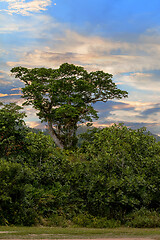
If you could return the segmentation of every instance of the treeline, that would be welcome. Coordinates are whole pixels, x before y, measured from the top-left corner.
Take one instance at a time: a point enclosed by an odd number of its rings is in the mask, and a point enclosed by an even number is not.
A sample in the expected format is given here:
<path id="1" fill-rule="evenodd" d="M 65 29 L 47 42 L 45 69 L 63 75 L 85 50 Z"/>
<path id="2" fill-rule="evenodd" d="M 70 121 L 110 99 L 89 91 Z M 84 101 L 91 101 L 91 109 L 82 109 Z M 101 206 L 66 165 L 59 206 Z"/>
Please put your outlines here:
<path id="1" fill-rule="evenodd" d="M 30 131 L 25 125 L 23 119 L 24 113 L 20 112 L 21 108 L 14 104 L 10 104 L 0 108 L 0 151 L 1 155 L 0 164 L 0 225 L 31 225 L 40 224 L 50 226 L 62 226 L 64 227 L 74 225 L 86 227 L 114 227 L 122 225 L 137 227 L 160 227 L 160 144 L 155 141 L 154 137 L 144 134 L 146 129 L 132 130 L 122 125 L 115 125 L 107 128 L 101 129 L 94 128 L 88 132 L 81 135 L 81 146 L 73 151 L 69 150 L 61 150 L 56 147 L 51 137 L 40 132 L 36 133 Z"/>

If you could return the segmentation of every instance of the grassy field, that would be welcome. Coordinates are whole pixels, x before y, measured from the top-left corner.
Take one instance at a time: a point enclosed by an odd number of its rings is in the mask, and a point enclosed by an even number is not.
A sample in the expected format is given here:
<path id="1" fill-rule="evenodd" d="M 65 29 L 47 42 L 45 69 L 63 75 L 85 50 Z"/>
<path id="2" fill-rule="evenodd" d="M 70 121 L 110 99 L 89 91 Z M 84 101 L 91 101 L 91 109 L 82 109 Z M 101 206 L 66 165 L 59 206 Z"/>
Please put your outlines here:
<path id="1" fill-rule="evenodd" d="M 150 229 L 121 228 L 105 229 L 101 229 L 79 228 L 70 228 L 48 227 L 12 227 L 4 226 L 6 227 L 1 226 L 0 229 L 0 239 L 70 239 L 83 238 L 87 239 L 94 238 L 94 239 L 99 238 L 127 238 L 135 237 L 150 238 L 160 240 L 160 228 Z"/>

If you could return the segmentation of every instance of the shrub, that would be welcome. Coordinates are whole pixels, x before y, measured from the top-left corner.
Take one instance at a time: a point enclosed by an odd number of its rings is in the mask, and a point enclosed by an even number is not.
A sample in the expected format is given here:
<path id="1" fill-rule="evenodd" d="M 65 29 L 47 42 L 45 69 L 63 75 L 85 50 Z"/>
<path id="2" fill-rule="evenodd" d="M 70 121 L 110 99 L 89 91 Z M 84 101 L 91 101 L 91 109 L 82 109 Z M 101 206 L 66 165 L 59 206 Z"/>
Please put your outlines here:
<path id="1" fill-rule="evenodd" d="M 73 223 L 74 223 L 79 226 L 84 227 L 102 228 L 112 228 L 119 227 L 121 225 L 120 221 L 115 220 L 113 219 L 109 219 L 105 218 L 95 217 L 89 214 L 85 213 L 86 214 L 80 214 L 74 217 L 73 219 Z"/>
<path id="2" fill-rule="evenodd" d="M 85 156 L 86 161 L 81 162 L 77 167 L 75 163 L 75 170 L 77 174 L 77 178 L 75 178 L 77 191 L 79 191 L 79 195 L 84 202 L 85 210 L 92 215 L 97 216 L 106 217 L 110 219 L 114 218 L 121 220 L 127 214 L 136 209 L 140 209 L 142 206 L 149 209 L 157 209 L 160 203 L 160 194 L 158 190 L 160 182 L 160 144 L 156 142 L 152 136 L 145 134 L 145 129 L 132 130 L 122 125 L 115 125 L 111 127 L 92 131 L 84 138 L 86 139 L 79 151 Z M 83 168 L 83 172 L 79 170 Z M 72 184 L 74 187 L 75 183 Z"/>
<path id="3" fill-rule="evenodd" d="M 45 219 L 45 224 L 44 224 L 45 226 L 54 227 L 68 227 L 72 225 L 72 222 L 70 220 L 66 219 L 66 216 L 64 215 L 52 214 L 49 218 Z"/>
<path id="4" fill-rule="evenodd" d="M 145 228 L 151 228 L 160 227 L 160 214 L 157 212 L 153 210 L 148 210 L 144 208 L 140 208 L 142 209 L 136 211 L 136 209 L 133 213 L 129 214 L 126 218 L 126 222 L 125 225 L 130 227 Z"/>
<path id="5" fill-rule="evenodd" d="M 0 188 L 0 203 L 1 209 L 0 207 L 1 224 L 20 224 L 31 225 L 35 223 L 37 216 L 37 214 L 34 208 L 33 196 L 34 192 L 34 188 L 32 185 L 34 178 L 34 173 L 32 169 L 31 169 L 27 166 L 22 166 L 22 165 L 18 163 L 8 162 L 5 160 L 0 160 L 0 183 L 1 181 Z"/>

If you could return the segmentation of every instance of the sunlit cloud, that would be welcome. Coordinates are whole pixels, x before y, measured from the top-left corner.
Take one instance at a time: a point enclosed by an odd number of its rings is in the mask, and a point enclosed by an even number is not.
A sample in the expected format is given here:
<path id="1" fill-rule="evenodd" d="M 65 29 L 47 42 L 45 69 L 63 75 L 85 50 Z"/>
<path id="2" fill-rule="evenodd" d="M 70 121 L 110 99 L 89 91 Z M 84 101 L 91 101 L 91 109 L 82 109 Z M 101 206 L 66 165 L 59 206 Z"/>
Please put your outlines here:
<path id="1" fill-rule="evenodd" d="M 11 91 L 17 91 L 17 90 L 21 91 L 23 89 L 21 88 L 12 88 Z"/>
<path id="2" fill-rule="evenodd" d="M 28 121 L 26 121 L 26 125 L 30 127 L 31 128 L 40 128 L 41 125 L 40 122 Z"/>
<path id="3" fill-rule="evenodd" d="M 5 97 L 10 95 L 6 94 L 0 93 L 0 97 Z"/>
<path id="4" fill-rule="evenodd" d="M 0 2 L 6 2 L 8 3 L 8 7 L 9 8 L 0 10 L 1 11 L 7 12 L 8 14 L 12 14 L 14 13 L 23 15 L 27 16 L 33 14 L 31 13 L 36 13 L 42 11 L 46 11 L 48 6 L 51 5 L 52 0 L 34 0 L 27 2 L 29 1 L 21 0 L 0 0 Z"/>
<path id="5" fill-rule="evenodd" d="M 102 122 L 104 122 L 108 121 L 114 123 L 118 121 L 119 122 L 128 122 L 141 123 L 143 120 L 143 123 L 144 125 L 148 123 L 148 122 L 153 123 L 157 123 L 157 119 L 159 119 L 160 117 L 160 104 L 154 104 L 150 102 L 146 103 L 131 102 L 134 107 L 135 108 L 131 108 L 126 111 L 124 108 L 116 108 L 113 106 L 114 107 L 110 110 L 110 114 L 105 118 L 101 119 Z M 107 109 L 106 110 L 107 112 Z"/>
<path id="6" fill-rule="evenodd" d="M 118 105 L 113 106 L 113 110 L 120 110 L 124 109 L 122 110 L 127 109 L 128 110 L 130 108 L 134 108 L 134 106 L 133 105 L 125 104 L 127 105 L 122 105 L 118 104 L 120 105 L 116 104 Z"/>
<path id="7" fill-rule="evenodd" d="M 22 94 L 22 93 L 8 94 L 6 94 L 0 93 L 0 97 L 4 97 L 15 96 L 21 96 Z"/>
<path id="8" fill-rule="evenodd" d="M 9 94 L 9 96 L 21 96 L 23 94 L 21 93 L 17 93 L 13 94 Z"/>

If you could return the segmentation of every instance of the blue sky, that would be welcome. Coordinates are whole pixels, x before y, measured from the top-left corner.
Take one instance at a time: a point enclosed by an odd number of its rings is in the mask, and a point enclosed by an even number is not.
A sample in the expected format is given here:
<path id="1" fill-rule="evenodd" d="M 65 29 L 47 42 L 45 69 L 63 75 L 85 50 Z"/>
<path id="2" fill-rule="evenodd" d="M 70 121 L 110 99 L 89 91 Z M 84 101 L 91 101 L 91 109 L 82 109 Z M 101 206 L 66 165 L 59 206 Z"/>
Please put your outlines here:
<path id="1" fill-rule="evenodd" d="M 82 66 L 89 71 L 101 70 L 113 74 L 113 81 L 123 90 L 127 90 L 129 94 L 128 99 L 114 100 L 105 103 L 99 103 L 94 106 L 99 112 L 99 120 L 94 122 L 94 126 L 107 126 L 113 123 L 124 122 L 127 126 L 134 127 L 140 127 L 144 126 L 153 133 L 160 134 L 160 44 L 160 19 L 159 15 L 160 3 L 158 0 L 154 0 L 150 1 L 146 0 L 101 0 L 97 1 L 93 0 L 14 0 L 0 0 L 0 101 L 5 102 L 16 102 L 21 105 L 23 101 L 21 97 L 21 87 L 23 87 L 23 83 L 11 76 L 10 71 L 13 66 L 36 67 L 45 67 L 58 68 L 62 63 L 67 62 Z M 32 127 L 42 127 L 32 107 L 26 107 L 25 110 L 28 116 L 26 120 L 27 124 Z"/>

